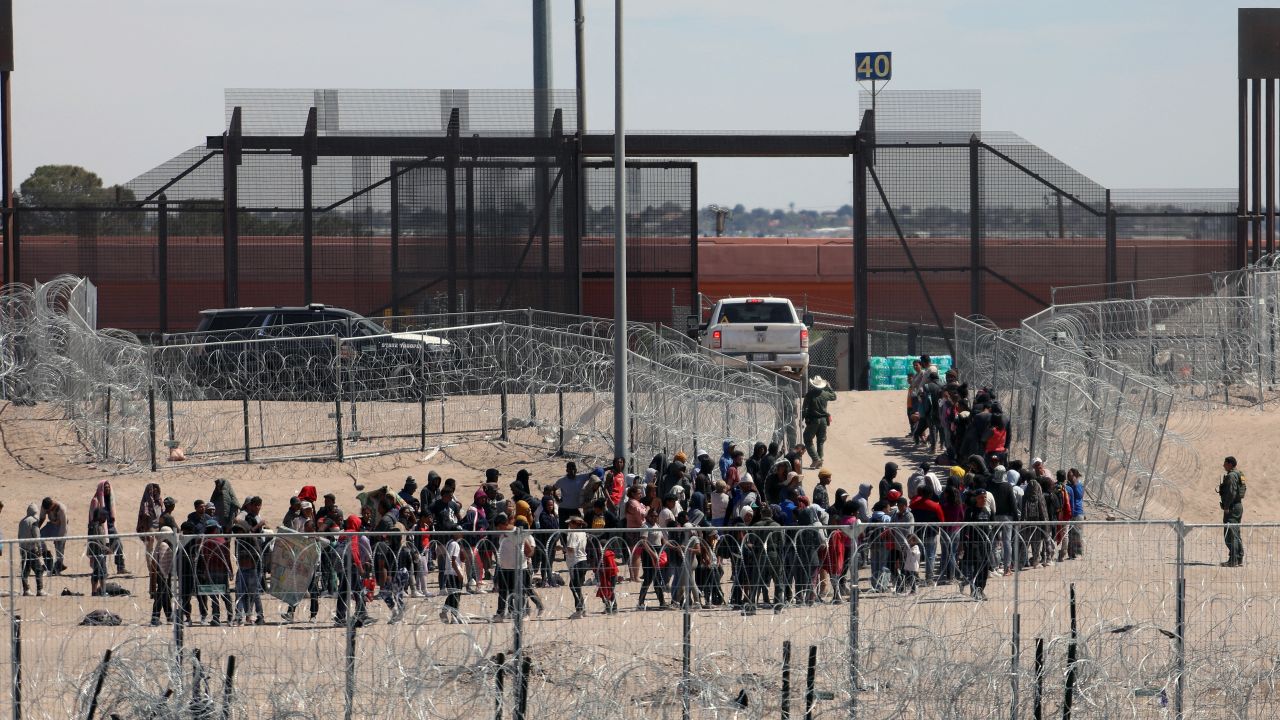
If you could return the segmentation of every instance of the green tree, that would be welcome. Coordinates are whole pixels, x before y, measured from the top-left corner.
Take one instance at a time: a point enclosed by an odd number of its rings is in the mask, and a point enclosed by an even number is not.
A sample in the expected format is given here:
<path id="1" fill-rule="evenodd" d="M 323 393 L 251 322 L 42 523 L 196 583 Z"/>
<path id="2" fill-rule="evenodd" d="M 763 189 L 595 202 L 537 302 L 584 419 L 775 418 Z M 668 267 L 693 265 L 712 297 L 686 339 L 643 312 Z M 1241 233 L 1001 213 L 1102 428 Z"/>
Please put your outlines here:
<path id="1" fill-rule="evenodd" d="M 100 203 L 108 198 L 101 178 L 96 174 L 80 166 L 68 165 L 44 165 L 35 169 L 31 175 L 20 184 L 19 192 L 24 204 L 37 207 L 72 206 Z"/>
<path id="2" fill-rule="evenodd" d="M 102 233 L 136 232 L 143 226 L 143 214 L 135 212 L 104 212 L 98 207 L 131 203 L 136 199 L 132 191 L 119 185 L 104 187 L 102 179 L 96 174 L 82 167 L 73 165 L 39 165 L 18 188 L 22 206 L 33 209 L 23 213 L 20 220 L 22 231 L 30 233 L 69 233 L 81 236 L 92 236 Z M 44 211 L 40 209 L 52 207 L 73 208 L 85 207 L 94 209 L 58 211 Z"/>

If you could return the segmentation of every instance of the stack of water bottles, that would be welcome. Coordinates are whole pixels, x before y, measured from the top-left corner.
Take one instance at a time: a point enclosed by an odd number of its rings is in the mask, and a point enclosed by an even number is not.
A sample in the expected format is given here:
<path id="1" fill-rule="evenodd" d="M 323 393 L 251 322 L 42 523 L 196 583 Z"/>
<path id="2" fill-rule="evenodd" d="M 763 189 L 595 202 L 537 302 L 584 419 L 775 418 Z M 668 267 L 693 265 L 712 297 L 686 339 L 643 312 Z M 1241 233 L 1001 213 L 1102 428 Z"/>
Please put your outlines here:
<path id="1" fill-rule="evenodd" d="M 904 390 L 908 388 L 909 379 L 913 372 L 912 363 L 919 358 L 915 356 L 873 356 L 870 360 L 870 390 Z M 940 377 L 944 375 L 950 368 L 952 364 L 952 356 L 932 356 L 933 363 L 938 367 Z"/>

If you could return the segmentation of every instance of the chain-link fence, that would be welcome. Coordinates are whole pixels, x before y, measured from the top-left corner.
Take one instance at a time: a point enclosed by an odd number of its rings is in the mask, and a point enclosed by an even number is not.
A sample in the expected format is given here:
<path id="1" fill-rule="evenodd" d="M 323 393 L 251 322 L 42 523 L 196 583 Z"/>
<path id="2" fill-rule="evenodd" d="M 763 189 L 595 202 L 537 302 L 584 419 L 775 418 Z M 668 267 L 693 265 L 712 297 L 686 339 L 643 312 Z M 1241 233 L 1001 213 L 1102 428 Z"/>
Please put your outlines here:
<path id="1" fill-rule="evenodd" d="M 1275 272 L 1275 257 L 1264 257 L 1259 263 L 1238 271 L 1059 289 L 1058 298 L 1073 298 L 1079 295 L 1103 295 L 1112 299 L 1083 302 L 1059 302 L 1023 323 L 1060 346 L 1101 359 L 1174 393 L 1180 402 L 1200 402 L 1216 407 L 1263 407 L 1274 394 L 1276 381 L 1275 352 L 1278 325 L 1276 307 L 1280 302 L 1280 273 Z M 1170 295 L 1165 290 L 1187 294 Z"/>
<path id="2" fill-rule="evenodd" d="M 172 452 L 194 463 L 357 457 L 480 440 L 502 440 L 605 463 L 612 455 L 613 326 L 606 320 L 534 311 L 493 314 L 498 321 L 454 327 L 436 326 L 441 317 L 394 318 L 392 327 L 430 328 L 364 333 L 331 321 L 276 328 L 267 333 L 219 332 L 172 336 L 165 345 L 148 347 L 126 332 L 95 330 L 83 321 L 74 297 L 83 282 L 68 278 L 36 290 L 8 287 L 4 317 L 5 387 L 7 399 L 44 404 L 69 421 L 94 460 L 116 464 L 121 469 L 157 469 Z M 701 447 L 768 436 L 781 443 L 794 436 L 799 383 L 755 367 L 741 367 L 676 333 L 636 323 L 629 331 L 630 389 L 633 423 L 627 440 L 634 456 L 646 457 L 690 441 Z M 490 314 L 444 316 L 478 321 Z"/>
<path id="3" fill-rule="evenodd" d="M 1134 517 L 1142 517 L 1154 488 L 1161 488 L 1158 497 L 1177 506 L 1181 495 L 1161 471 L 1158 463 L 1175 397 L 1169 390 L 1155 385 L 1148 377 L 1102 357 L 1072 348 L 1056 333 L 1046 338 L 1036 317 L 1030 318 L 1020 330 L 999 331 L 959 317 L 955 318 L 957 361 L 962 376 L 976 388 L 993 388 L 1010 422 L 1010 453 L 1045 459 L 1052 466 L 1078 469 L 1099 480 L 1089 486 L 1091 498 Z"/>
<path id="4" fill-rule="evenodd" d="M 10 631 L 0 691 L 23 717 L 431 718 L 514 717 L 676 718 L 857 717 L 1238 717 L 1276 712 L 1271 585 L 1276 571 L 1265 553 L 1249 553 L 1246 569 L 1222 568 L 1224 526 L 1121 522 L 894 524 L 781 527 L 769 520 L 751 525 L 590 530 L 454 532 L 432 529 L 407 510 L 379 532 L 336 532 L 332 510 L 304 510 L 296 526 L 323 529 L 318 535 L 281 527 L 265 535 L 255 516 L 217 508 L 188 517 L 179 533 L 111 534 L 98 522 L 90 535 L 4 542 L 10 596 L 3 606 Z M 1245 548 L 1267 547 L 1275 527 L 1241 525 Z M 373 501 L 363 513 L 370 524 L 391 508 Z"/>

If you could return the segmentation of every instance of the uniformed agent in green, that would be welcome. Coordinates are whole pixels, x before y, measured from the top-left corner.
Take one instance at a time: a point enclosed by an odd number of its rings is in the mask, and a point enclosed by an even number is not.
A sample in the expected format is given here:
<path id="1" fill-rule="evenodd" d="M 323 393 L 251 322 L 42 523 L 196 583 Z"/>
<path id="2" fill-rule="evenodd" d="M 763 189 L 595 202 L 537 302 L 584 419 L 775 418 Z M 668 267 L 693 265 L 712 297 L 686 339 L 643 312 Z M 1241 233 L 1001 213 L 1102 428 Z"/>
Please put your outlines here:
<path id="1" fill-rule="evenodd" d="M 1237 460 L 1232 456 L 1227 456 L 1224 461 L 1223 466 L 1225 473 L 1219 486 L 1220 506 L 1223 510 L 1224 540 L 1228 550 L 1228 560 L 1220 564 L 1224 567 L 1240 567 L 1243 563 L 1244 550 L 1239 526 L 1242 520 L 1243 510 L 1243 502 L 1247 488 L 1244 477 L 1244 473 L 1237 468 Z"/>
<path id="2" fill-rule="evenodd" d="M 821 468 L 823 464 L 823 453 L 830 416 L 827 410 L 828 403 L 836 399 L 836 394 L 822 377 L 815 376 L 810 379 L 810 387 L 803 398 L 802 415 L 804 422 L 803 440 L 805 448 L 812 461 L 811 468 Z"/>

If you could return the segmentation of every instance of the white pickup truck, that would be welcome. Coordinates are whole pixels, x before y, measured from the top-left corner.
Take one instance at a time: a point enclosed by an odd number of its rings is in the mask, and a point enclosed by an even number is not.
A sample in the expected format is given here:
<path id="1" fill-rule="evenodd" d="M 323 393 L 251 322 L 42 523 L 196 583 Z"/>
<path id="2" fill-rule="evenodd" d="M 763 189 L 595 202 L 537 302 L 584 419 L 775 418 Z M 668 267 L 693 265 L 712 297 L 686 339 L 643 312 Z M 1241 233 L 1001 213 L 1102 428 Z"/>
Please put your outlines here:
<path id="1" fill-rule="evenodd" d="M 712 309 L 708 324 L 701 328 L 701 344 L 730 358 L 803 378 L 808 368 L 809 327 L 811 320 L 799 317 L 790 299 L 770 298 L 728 298 L 720 300 Z"/>

